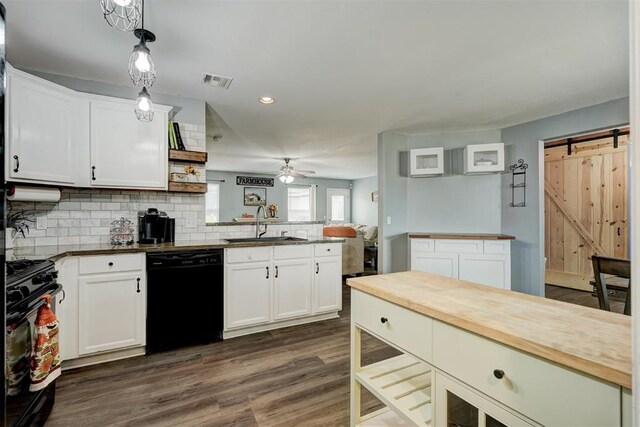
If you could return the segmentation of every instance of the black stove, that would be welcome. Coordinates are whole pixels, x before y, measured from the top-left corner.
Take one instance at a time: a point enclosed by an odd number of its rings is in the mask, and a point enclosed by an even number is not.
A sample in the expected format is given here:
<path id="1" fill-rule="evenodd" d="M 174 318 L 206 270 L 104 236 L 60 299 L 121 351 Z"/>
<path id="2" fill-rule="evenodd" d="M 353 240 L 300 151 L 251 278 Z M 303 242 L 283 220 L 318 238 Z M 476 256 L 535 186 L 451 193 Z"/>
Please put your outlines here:
<path id="1" fill-rule="evenodd" d="M 61 287 L 56 281 L 57 275 L 54 262 L 50 260 L 17 260 L 6 262 L 6 299 L 7 325 L 20 319 L 26 313 L 30 312 L 35 305 L 39 305 L 41 296 L 48 293 L 53 294 L 60 291 Z"/>

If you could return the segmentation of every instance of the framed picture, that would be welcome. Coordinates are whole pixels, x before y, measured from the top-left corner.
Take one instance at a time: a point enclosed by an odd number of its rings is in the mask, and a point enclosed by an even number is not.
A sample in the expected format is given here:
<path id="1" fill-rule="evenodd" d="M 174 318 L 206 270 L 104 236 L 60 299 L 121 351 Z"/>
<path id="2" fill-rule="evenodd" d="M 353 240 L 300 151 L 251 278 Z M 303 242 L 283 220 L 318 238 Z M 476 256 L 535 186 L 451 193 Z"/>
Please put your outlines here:
<path id="1" fill-rule="evenodd" d="M 250 187 L 244 187 L 244 206 L 266 206 L 266 188 Z"/>
<path id="2" fill-rule="evenodd" d="M 375 191 L 371 193 L 371 196 L 372 202 L 378 202 L 378 191 Z"/>

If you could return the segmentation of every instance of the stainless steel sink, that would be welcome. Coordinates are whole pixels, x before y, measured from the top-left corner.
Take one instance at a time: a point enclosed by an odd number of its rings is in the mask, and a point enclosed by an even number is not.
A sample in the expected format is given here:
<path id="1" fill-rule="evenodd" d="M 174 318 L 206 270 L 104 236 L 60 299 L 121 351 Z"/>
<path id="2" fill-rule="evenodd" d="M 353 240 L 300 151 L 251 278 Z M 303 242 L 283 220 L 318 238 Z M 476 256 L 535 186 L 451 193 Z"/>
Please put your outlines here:
<path id="1" fill-rule="evenodd" d="M 307 241 L 308 239 L 296 237 L 286 236 L 281 237 L 264 237 L 254 238 L 256 237 L 248 238 L 229 238 L 224 240 L 231 243 L 235 243 L 258 242 L 270 242 L 293 241 Z"/>

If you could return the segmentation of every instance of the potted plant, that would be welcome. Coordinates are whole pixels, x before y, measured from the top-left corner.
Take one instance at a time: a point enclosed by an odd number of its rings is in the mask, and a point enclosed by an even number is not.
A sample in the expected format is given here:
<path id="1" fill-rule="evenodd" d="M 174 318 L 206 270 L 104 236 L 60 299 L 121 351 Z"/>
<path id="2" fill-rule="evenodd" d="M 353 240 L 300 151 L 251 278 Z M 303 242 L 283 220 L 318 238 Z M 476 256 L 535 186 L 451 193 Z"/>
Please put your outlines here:
<path id="1" fill-rule="evenodd" d="M 34 219 L 32 219 L 33 214 L 23 209 L 15 211 L 10 203 L 9 205 L 9 209 L 7 213 L 7 219 L 5 230 L 6 235 L 5 246 L 7 248 L 12 248 L 14 239 L 20 234 L 24 238 L 29 232 L 30 228 L 30 224 L 36 223 Z"/>

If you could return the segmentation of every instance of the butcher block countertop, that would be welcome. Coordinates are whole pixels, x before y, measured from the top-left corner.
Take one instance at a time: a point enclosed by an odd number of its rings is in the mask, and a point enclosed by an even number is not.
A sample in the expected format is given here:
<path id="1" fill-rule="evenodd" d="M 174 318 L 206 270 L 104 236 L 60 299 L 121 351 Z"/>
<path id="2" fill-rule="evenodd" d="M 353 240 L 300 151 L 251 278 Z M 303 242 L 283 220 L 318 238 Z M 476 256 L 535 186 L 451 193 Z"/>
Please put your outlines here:
<path id="1" fill-rule="evenodd" d="M 409 238 L 417 238 L 440 239 L 453 239 L 476 240 L 511 240 L 515 239 L 515 236 L 508 235 L 502 234 L 494 234 L 450 233 L 437 233 L 415 232 L 409 233 Z"/>
<path id="2" fill-rule="evenodd" d="M 472 283 L 434 274 L 414 271 L 347 279 L 347 284 L 354 288 L 417 312 L 556 363 L 630 389 L 632 382 L 631 317 L 619 314 Z"/>

